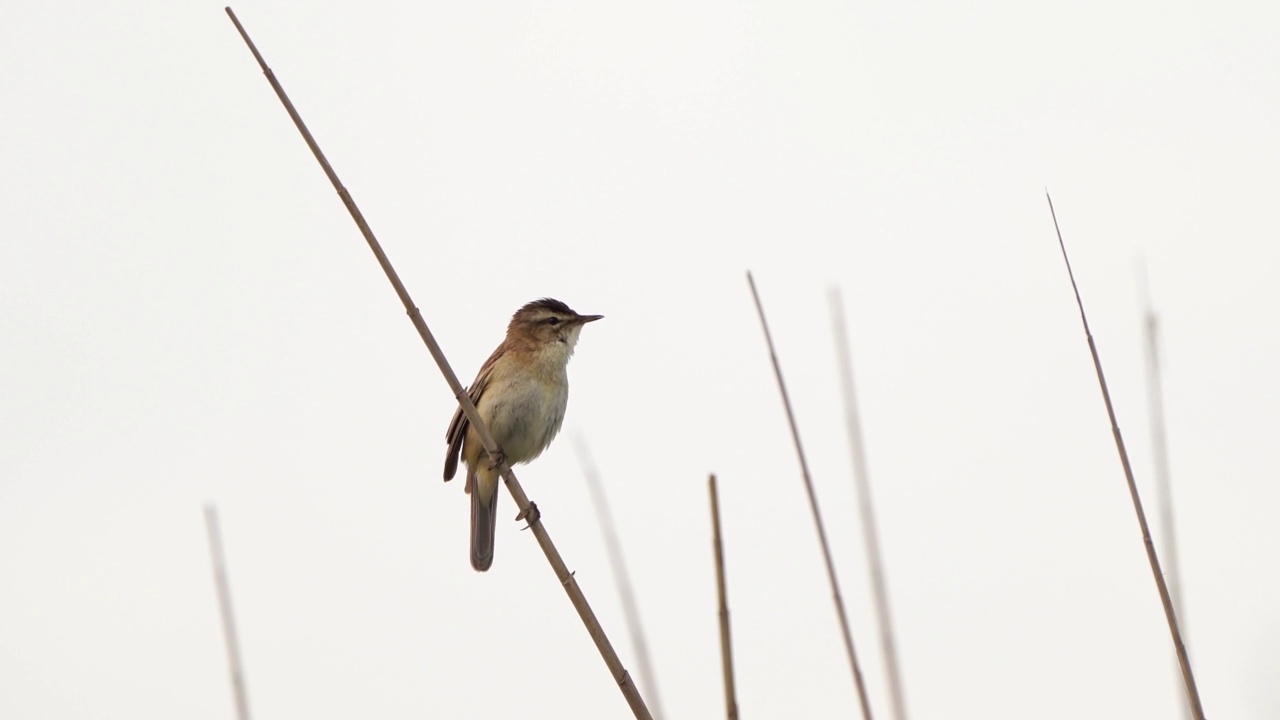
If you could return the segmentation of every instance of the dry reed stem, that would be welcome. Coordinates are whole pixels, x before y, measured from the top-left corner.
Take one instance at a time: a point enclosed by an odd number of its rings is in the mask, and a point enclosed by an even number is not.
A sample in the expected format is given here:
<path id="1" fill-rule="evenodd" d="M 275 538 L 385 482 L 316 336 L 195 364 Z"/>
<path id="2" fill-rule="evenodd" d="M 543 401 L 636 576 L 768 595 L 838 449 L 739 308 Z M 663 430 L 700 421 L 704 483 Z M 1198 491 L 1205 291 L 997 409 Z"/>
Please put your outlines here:
<path id="1" fill-rule="evenodd" d="M 1158 322 L 1146 285 L 1145 266 L 1140 280 L 1143 288 L 1146 345 L 1146 378 L 1149 421 L 1155 465 L 1155 488 L 1159 513 L 1163 549 L 1169 593 L 1176 616 L 1182 625 L 1186 623 L 1180 583 L 1180 565 L 1178 557 L 1165 425 L 1165 418 L 1158 352 Z M 1180 705 L 1184 717 L 1190 717 L 1190 707 L 1183 697 Z"/>
<path id="2" fill-rule="evenodd" d="M 897 720 L 907 720 L 904 695 L 900 675 L 900 670 L 884 573 L 856 394 L 847 329 L 840 292 L 832 287 L 830 295 L 833 327 L 846 420 L 865 549 L 890 694 L 893 717 Z"/>
<path id="3" fill-rule="evenodd" d="M 871 720 L 872 714 L 865 686 L 856 653 L 830 550 L 806 458 L 772 338 L 752 274 L 748 272 L 747 277 L 764 334 L 801 468 L 802 475 L 828 576 L 847 654 L 864 720 Z"/>
<path id="4" fill-rule="evenodd" d="M 731 636 L 727 598 L 720 517 L 716 476 L 712 473 L 709 477 L 709 488 L 713 533 L 714 556 L 715 560 L 719 610 L 718 614 L 726 711 L 728 720 L 737 720 L 738 713 L 732 655 Z"/>
<path id="5" fill-rule="evenodd" d="M 352 217 L 403 304 L 412 322 L 490 457 L 495 460 L 500 457 L 498 447 L 464 388 L 451 368 L 438 344 L 350 194 L 341 182 L 278 81 L 230 7 L 225 10 Z M 529 526 L 580 617 L 637 720 L 653 720 L 638 690 L 621 662 L 572 574 L 567 567 L 542 524 L 536 507 L 528 498 L 510 467 L 503 461 L 500 470 L 506 486 L 520 510 L 517 519 L 527 520 Z"/>
<path id="6" fill-rule="evenodd" d="M 1176 613 L 1161 569 L 1120 429 L 1116 417 L 1096 345 L 1090 329 L 1050 196 L 1046 190 L 1046 196 L 1060 247 L 1072 286 L 1111 427 L 1115 444 L 1119 455 L 1141 532 L 1150 567 L 1157 587 L 1179 663 L 1193 717 L 1197 720 L 1204 720 L 1204 714 L 1198 690 L 1181 634 Z"/>
<path id="7" fill-rule="evenodd" d="M 205 520 L 225 641 L 234 700 L 238 720 L 249 720 L 250 716 L 244 677 L 239 650 L 238 637 L 235 624 L 216 509 L 211 503 L 204 507 Z"/>
<path id="8" fill-rule="evenodd" d="M 646 691 L 655 720 L 660 720 L 663 715 L 656 679 L 634 592 L 613 517 L 609 507 L 603 484 L 584 439 L 578 436 L 574 443 L 591 495 L 620 598 L 636 657 L 641 684 Z"/>

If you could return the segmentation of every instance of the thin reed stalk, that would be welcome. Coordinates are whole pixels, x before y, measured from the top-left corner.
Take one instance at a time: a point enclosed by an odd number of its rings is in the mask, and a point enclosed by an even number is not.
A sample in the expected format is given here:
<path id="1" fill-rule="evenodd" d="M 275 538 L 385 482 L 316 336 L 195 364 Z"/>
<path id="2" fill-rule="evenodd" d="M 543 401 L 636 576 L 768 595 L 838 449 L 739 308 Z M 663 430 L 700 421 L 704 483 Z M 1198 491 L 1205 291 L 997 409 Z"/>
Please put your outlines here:
<path id="1" fill-rule="evenodd" d="M 591 495 L 620 598 L 636 657 L 641 686 L 645 689 L 655 720 L 660 720 L 663 716 L 657 685 L 633 587 L 617 533 L 616 527 L 599 474 L 584 439 L 578 436 L 574 442 Z"/>
<path id="2" fill-rule="evenodd" d="M 833 327 L 844 407 L 864 542 L 880 636 L 890 694 L 893 717 L 897 720 L 907 720 L 905 702 L 881 553 L 857 400 L 847 329 L 840 292 L 832 287 L 830 295 Z"/>
<path id="3" fill-rule="evenodd" d="M 1165 423 L 1165 418 L 1158 349 L 1158 319 L 1147 292 L 1144 272 L 1142 276 L 1143 280 L 1145 345 L 1146 355 L 1146 378 L 1149 422 L 1155 466 L 1155 489 L 1160 519 L 1162 551 L 1167 569 L 1165 577 L 1174 611 L 1181 624 L 1185 626 L 1186 618 L 1183 605 L 1180 578 L 1181 574 L 1176 537 Z M 1180 704 L 1184 717 L 1190 717 L 1190 708 L 1184 698 Z"/>
<path id="4" fill-rule="evenodd" d="M 225 642 L 226 646 L 234 701 L 238 720 L 249 720 L 250 716 L 243 670 L 227 575 L 216 508 L 211 504 L 206 504 L 204 508 L 205 521 Z"/>
<path id="5" fill-rule="evenodd" d="M 501 460 L 499 448 L 449 363 L 355 202 L 336 174 L 282 87 L 230 7 L 225 10 L 364 237 L 405 308 L 412 322 L 491 459 Z M 650 713 L 581 590 L 559 553 L 542 523 L 536 507 L 528 498 L 508 464 L 504 460 L 499 467 L 506 486 L 520 510 L 517 519 L 527 520 L 529 527 L 565 590 L 637 720 L 652 720 Z"/>
<path id="6" fill-rule="evenodd" d="M 738 713 L 732 655 L 730 626 L 722 542 L 722 536 L 716 476 L 712 473 L 709 477 L 709 488 L 713 533 L 714 555 L 716 572 L 719 610 L 718 614 L 721 645 L 722 667 L 725 694 L 726 712 L 728 720 L 738 720 Z"/>
<path id="7" fill-rule="evenodd" d="M 838 618 L 862 713 L 864 720 L 871 720 L 872 715 L 863 677 L 858 661 L 827 538 L 803 447 L 799 436 L 798 429 L 769 328 L 752 274 L 748 272 L 747 277 L 764 334 L 801 468 L 801 473 L 818 536 Z"/>
<path id="8" fill-rule="evenodd" d="M 1046 195 L 1058 240 L 1081 317 L 1084 330 L 1111 427 L 1113 436 L 1126 479 L 1128 488 L 1142 534 L 1144 546 L 1161 601 L 1177 656 L 1193 717 L 1197 720 L 1204 720 L 1204 713 L 1189 659 L 1182 638 L 1175 609 L 1156 552 L 1124 442 L 1118 424 L 1094 338 L 1091 333 L 1079 291 L 1068 257 L 1051 198 L 1046 190 Z"/>

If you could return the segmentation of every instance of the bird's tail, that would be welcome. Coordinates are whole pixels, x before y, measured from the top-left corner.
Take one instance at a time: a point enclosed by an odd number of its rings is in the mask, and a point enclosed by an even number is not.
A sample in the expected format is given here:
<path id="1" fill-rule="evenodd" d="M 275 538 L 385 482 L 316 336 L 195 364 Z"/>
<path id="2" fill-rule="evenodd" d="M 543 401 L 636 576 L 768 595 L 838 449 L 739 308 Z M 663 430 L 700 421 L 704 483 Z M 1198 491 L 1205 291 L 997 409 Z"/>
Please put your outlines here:
<path id="1" fill-rule="evenodd" d="M 483 494 L 477 487 L 470 493 L 471 505 L 471 563 L 474 569 L 481 572 L 487 571 L 492 565 L 496 530 L 496 508 L 499 492 L 492 492 L 487 501 L 482 499 Z"/>

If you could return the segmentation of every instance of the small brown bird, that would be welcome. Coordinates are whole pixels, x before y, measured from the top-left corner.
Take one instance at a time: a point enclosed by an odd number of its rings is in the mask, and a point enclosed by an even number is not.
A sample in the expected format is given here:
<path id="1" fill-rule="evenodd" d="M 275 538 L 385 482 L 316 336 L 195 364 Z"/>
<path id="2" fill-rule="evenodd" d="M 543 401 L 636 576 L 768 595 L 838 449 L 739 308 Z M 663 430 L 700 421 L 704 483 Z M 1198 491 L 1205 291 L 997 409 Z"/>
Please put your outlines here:
<path id="1" fill-rule="evenodd" d="M 502 452 L 501 458 L 511 464 L 526 463 L 541 455 L 561 429 L 568 398 L 567 366 L 584 324 L 603 318 L 599 315 L 580 315 L 558 300 L 544 298 L 526 304 L 513 315 L 504 340 L 483 365 L 467 392 Z M 454 478 L 460 455 L 467 468 L 466 492 L 471 495 L 471 564 L 476 571 L 487 571 L 492 563 L 496 524 L 498 469 L 501 462 L 490 461 L 480 439 L 459 406 L 445 435 L 448 446 L 444 470 L 444 481 Z"/>

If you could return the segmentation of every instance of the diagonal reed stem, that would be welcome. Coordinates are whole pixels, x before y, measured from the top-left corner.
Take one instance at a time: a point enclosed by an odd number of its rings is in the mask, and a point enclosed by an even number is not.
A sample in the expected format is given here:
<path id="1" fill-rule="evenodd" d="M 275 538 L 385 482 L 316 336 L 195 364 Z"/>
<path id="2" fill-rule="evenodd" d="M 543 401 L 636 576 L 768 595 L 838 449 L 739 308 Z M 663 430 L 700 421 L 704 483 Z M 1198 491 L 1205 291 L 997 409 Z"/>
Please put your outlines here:
<path id="1" fill-rule="evenodd" d="M 238 720 L 249 720 L 250 716 L 244 677 L 240 655 L 238 637 L 235 624 L 216 508 L 211 504 L 206 504 L 204 508 L 205 521 L 226 646 L 233 694 Z"/>
<path id="2" fill-rule="evenodd" d="M 635 653 L 641 684 L 649 699 L 655 720 L 661 720 L 663 714 L 657 686 L 656 675 L 653 669 L 633 587 L 617 533 L 616 525 L 609 507 L 603 484 L 584 439 L 580 436 L 575 438 L 575 445 L 591 495 L 611 565 Z"/>
<path id="3" fill-rule="evenodd" d="M 1165 423 L 1165 418 L 1158 348 L 1158 320 L 1147 290 L 1145 266 L 1141 275 L 1144 299 L 1146 367 L 1149 424 L 1152 440 L 1155 469 L 1155 486 L 1160 522 L 1163 552 L 1167 569 L 1166 578 L 1174 611 L 1181 624 L 1186 624 L 1180 581 L 1180 567 L 1176 537 Z M 1190 708 L 1184 697 L 1179 704 L 1184 718 L 1190 718 Z"/>
<path id="4" fill-rule="evenodd" d="M 904 696 L 884 573 L 856 394 L 847 330 L 840 293 L 836 287 L 831 289 L 830 300 L 840 379 L 860 514 L 864 544 L 880 633 L 881 647 L 884 657 L 894 720 L 907 720 Z"/>
<path id="5" fill-rule="evenodd" d="M 456 375 L 359 209 L 331 166 L 282 87 L 230 7 L 226 7 L 226 12 L 256 60 L 272 87 L 358 227 L 405 308 L 412 322 L 489 455 L 492 460 L 500 459 L 499 448 Z M 510 467 L 504 462 L 499 466 L 506 486 L 520 510 L 517 519 L 525 519 L 584 624 L 637 720 L 653 720 L 638 690 L 621 662 L 572 574 L 567 567 L 542 524 L 536 507 L 528 498 Z"/>
<path id="6" fill-rule="evenodd" d="M 1123 469 L 1141 532 L 1150 567 L 1157 587 L 1179 663 L 1193 717 L 1197 720 L 1204 720 L 1204 712 L 1188 656 L 1182 638 L 1173 603 L 1156 552 L 1124 442 L 1120 431 L 1097 349 L 1087 319 L 1076 281 L 1070 263 L 1051 199 L 1046 190 L 1046 196 L 1060 247 L 1072 286 L 1111 427 L 1113 436 Z"/>
<path id="7" fill-rule="evenodd" d="M 769 328 L 752 274 L 748 272 L 747 277 L 764 334 L 801 468 L 802 476 L 819 540 L 845 647 L 864 720 L 871 720 L 872 714 L 865 686 L 856 653 L 829 546 L 807 462 Z"/>
<path id="8" fill-rule="evenodd" d="M 738 720 L 738 713 L 732 655 L 731 636 L 727 598 L 719 505 L 716 476 L 712 473 L 709 477 L 709 489 L 711 509 L 719 611 L 718 615 L 721 646 L 722 666 L 727 720 Z"/>

